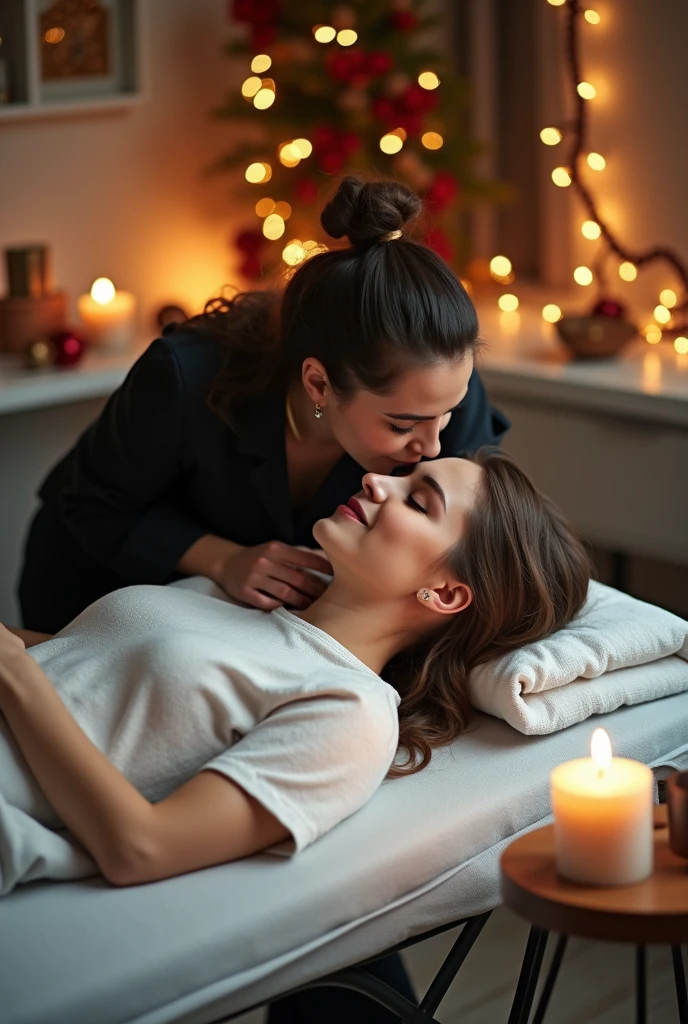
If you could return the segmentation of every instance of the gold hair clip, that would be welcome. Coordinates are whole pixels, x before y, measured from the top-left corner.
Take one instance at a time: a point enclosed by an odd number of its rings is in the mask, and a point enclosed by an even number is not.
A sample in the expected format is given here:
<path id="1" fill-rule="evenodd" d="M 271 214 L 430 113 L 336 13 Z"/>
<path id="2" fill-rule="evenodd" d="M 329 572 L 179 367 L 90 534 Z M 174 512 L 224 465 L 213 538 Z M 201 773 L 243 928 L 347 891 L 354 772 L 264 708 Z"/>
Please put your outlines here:
<path id="1" fill-rule="evenodd" d="M 397 239 L 402 236 L 402 230 L 393 230 L 381 236 L 380 241 L 389 241 Z"/>

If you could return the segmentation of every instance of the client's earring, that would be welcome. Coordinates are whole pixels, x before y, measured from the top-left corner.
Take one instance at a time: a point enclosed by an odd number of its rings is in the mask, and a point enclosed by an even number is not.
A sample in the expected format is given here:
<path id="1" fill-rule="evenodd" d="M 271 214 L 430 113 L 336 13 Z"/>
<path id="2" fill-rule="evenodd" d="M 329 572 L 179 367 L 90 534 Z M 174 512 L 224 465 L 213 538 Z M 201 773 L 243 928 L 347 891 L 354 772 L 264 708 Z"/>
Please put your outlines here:
<path id="1" fill-rule="evenodd" d="M 419 590 L 417 594 L 418 598 L 426 602 L 430 600 L 430 594 L 427 589 Z"/>
<path id="2" fill-rule="evenodd" d="M 314 415 L 317 420 L 323 417 L 323 411 L 320 404 L 316 403 L 314 409 Z"/>

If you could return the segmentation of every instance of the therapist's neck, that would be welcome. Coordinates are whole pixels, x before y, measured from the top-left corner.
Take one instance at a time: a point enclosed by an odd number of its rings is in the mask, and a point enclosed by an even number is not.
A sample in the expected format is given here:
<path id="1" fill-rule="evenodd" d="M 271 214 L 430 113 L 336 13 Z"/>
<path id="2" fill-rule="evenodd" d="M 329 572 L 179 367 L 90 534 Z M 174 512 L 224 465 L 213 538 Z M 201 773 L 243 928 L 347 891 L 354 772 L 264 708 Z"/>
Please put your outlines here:
<path id="1" fill-rule="evenodd" d="M 419 627 L 413 597 L 383 601 L 377 596 L 374 601 L 367 600 L 334 580 L 322 596 L 308 608 L 298 613 L 299 617 L 324 631 L 350 651 L 356 657 L 379 675 L 386 663 L 409 643 L 415 632 L 419 638 L 424 633 Z"/>

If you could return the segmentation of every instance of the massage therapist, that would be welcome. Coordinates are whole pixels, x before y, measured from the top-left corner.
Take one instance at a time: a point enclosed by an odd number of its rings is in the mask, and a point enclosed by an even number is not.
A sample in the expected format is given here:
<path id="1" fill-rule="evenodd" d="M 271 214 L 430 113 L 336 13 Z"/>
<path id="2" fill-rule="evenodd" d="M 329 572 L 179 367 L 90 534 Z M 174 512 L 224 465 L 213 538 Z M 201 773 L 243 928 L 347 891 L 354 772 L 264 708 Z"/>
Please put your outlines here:
<path id="1" fill-rule="evenodd" d="M 478 326 L 473 304 L 449 267 L 431 249 L 403 237 L 402 230 L 420 211 L 420 198 L 409 189 L 393 181 L 364 182 L 347 177 L 321 215 L 322 227 L 334 238 L 348 237 L 350 246 L 317 254 L 297 268 L 282 295 L 259 291 L 209 303 L 204 314 L 154 342 L 139 359 L 98 418 L 48 476 L 39 492 L 41 504 L 29 530 L 19 593 L 25 627 L 54 634 L 99 596 L 132 583 L 165 583 L 181 575 L 207 575 L 235 599 L 264 610 L 286 605 L 304 609 L 325 586 L 309 569 L 329 571 L 327 560 L 313 548 L 312 525 L 360 489 L 363 471 L 388 474 L 424 459 L 475 452 L 481 445 L 497 442 L 509 424 L 488 402 L 473 363 Z"/>

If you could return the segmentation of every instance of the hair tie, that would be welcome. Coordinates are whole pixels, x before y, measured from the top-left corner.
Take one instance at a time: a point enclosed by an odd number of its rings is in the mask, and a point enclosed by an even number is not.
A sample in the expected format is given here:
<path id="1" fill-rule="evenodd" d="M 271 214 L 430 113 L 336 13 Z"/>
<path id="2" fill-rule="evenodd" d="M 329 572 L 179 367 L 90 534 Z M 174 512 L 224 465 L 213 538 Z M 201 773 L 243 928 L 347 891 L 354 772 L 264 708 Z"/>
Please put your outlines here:
<path id="1" fill-rule="evenodd" d="M 389 241 L 397 239 L 402 237 L 402 230 L 393 230 L 381 236 L 379 240 L 382 241 Z"/>

